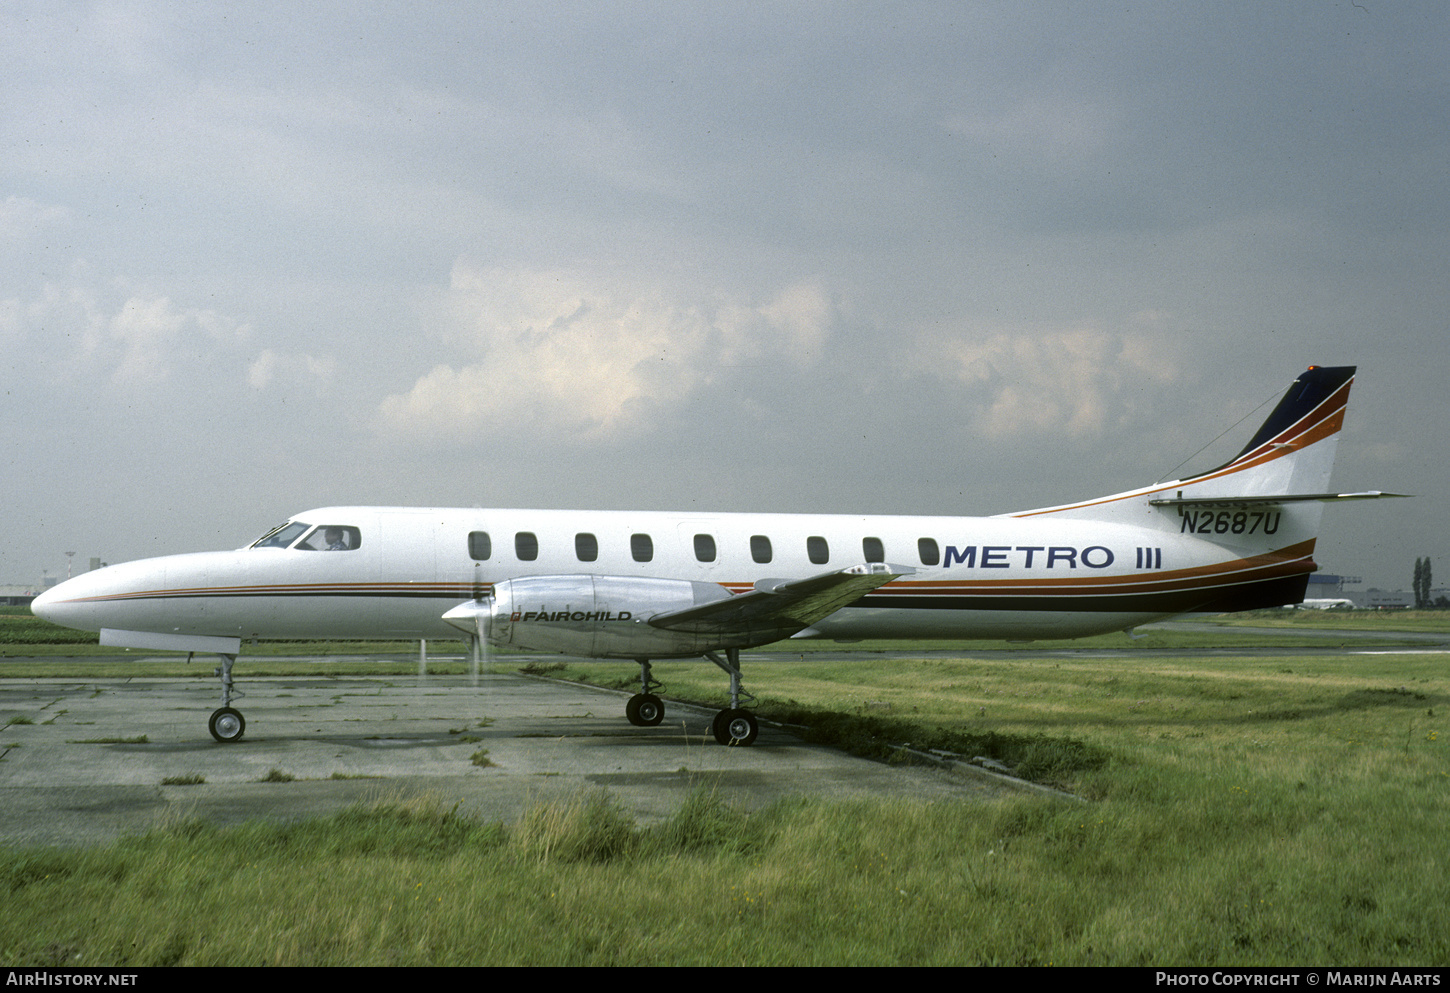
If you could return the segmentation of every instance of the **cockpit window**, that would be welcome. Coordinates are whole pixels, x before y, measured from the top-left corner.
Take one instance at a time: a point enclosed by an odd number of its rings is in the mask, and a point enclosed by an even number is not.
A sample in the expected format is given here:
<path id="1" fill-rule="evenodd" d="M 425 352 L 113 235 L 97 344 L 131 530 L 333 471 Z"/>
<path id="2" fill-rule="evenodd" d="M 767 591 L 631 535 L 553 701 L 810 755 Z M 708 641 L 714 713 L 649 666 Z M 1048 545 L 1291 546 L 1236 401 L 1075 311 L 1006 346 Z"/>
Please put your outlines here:
<path id="1" fill-rule="evenodd" d="M 311 531 L 306 538 L 295 546 L 299 550 L 328 551 L 348 551 L 357 549 L 361 543 L 359 529 L 353 526 L 337 525 L 320 525 Z"/>
<path id="2" fill-rule="evenodd" d="M 358 549 L 361 543 L 360 529 L 349 525 L 313 525 L 299 521 L 290 521 L 269 531 L 251 545 L 252 548 L 275 547 L 311 551 L 341 551 Z"/>
<path id="3" fill-rule="evenodd" d="M 290 521 L 271 529 L 251 545 L 252 548 L 274 547 L 281 548 L 286 548 L 303 533 L 309 529 L 310 525 L 299 521 Z"/>

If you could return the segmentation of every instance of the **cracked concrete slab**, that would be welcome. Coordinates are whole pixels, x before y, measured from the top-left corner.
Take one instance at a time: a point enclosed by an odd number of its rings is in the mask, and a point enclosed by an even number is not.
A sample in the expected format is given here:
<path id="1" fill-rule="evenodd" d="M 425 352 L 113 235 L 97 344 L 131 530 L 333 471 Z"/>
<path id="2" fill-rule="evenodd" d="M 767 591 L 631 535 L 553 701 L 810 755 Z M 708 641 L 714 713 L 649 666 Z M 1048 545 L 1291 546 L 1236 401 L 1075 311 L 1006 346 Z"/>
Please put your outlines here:
<path id="1" fill-rule="evenodd" d="M 666 816 L 697 786 L 709 787 L 731 802 L 752 810 L 788 796 L 885 796 L 926 801 L 998 796 L 1005 787 L 924 767 L 889 766 L 802 742 L 782 729 L 764 726 L 752 748 L 720 747 L 709 734 L 711 711 L 666 700 L 666 719 L 658 727 L 633 727 L 623 717 L 626 693 L 511 674 L 468 676 L 305 676 L 241 678 L 244 697 L 233 702 L 248 720 L 244 739 L 224 746 L 211 739 L 205 724 L 218 699 L 215 681 L 195 678 L 3 679 L 0 686 L 0 837 L 11 846 L 92 844 L 194 816 L 225 825 L 258 818 L 293 819 L 330 813 L 361 802 L 428 797 L 488 819 L 515 820 L 527 806 L 603 787 L 643 823 Z"/>

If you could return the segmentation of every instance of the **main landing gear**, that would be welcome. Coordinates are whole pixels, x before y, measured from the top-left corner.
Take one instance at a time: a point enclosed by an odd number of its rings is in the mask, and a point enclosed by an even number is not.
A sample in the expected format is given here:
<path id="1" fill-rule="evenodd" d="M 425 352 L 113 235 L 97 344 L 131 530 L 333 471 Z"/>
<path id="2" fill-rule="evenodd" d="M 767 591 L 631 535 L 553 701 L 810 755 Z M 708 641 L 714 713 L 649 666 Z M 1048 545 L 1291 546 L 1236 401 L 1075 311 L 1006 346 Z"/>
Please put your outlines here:
<path id="1" fill-rule="evenodd" d="M 708 652 L 704 655 L 730 676 L 730 692 L 731 706 L 717 713 L 712 723 L 712 732 L 717 742 L 722 745 L 742 747 L 752 745 L 758 737 L 758 722 L 750 710 L 741 708 L 740 700 L 743 695 L 753 701 L 754 696 L 742 690 L 738 648 L 726 648 L 724 660 L 716 652 Z"/>
<path id="2" fill-rule="evenodd" d="M 230 743 L 240 740 L 245 731 L 245 720 L 242 714 L 230 706 L 232 695 L 243 696 L 241 691 L 234 690 L 231 672 L 232 666 L 236 659 L 235 655 L 220 654 L 221 664 L 214 673 L 220 678 L 222 685 L 222 706 L 211 714 L 208 726 L 211 734 L 219 743 Z"/>
<path id="3" fill-rule="evenodd" d="M 705 656 L 731 676 L 731 706 L 718 712 L 711 723 L 712 735 L 719 744 L 729 746 L 747 746 L 755 743 L 759 732 L 757 720 L 750 710 L 741 708 L 740 700 L 743 695 L 753 701 L 754 697 L 742 690 L 738 649 L 724 649 L 725 659 L 712 651 Z M 663 685 L 652 677 L 650 660 L 636 659 L 641 667 L 640 692 L 629 699 L 626 706 L 626 717 L 632 725 L 645 727 L 659 725 L 664 718 L 665 710 L 663 702 L 653 691 Z"/>

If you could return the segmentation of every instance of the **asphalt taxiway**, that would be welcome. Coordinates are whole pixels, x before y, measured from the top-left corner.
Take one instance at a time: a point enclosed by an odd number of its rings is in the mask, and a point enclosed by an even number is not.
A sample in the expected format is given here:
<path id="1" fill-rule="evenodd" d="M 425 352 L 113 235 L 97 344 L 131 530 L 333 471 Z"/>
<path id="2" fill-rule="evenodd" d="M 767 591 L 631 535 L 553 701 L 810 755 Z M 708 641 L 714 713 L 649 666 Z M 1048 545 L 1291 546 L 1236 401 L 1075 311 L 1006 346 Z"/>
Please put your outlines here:
<path id="1" fill-rule="evenodd" d="M 237 685 L 247 695 L 233 703 L 248 720 L 244 739 L 231 745 L 214 742 L 205 724 L 219 697 L 216 680 L 190 678 L 0 679 L 0 842 L 19 846 L 92 844 L 195 816 L 220 824 L 317 816 L 370 801 L 427 798 L 484 818 L 514 821 L 528 806 L 604 789 L 643 824 L 664 817 L 698 786 L 710 787 L 729 802 L 754 810 L 785 796 L 882 796 L 930 800 L 997 796 L 1011 786 L 922 766 L 888 766 L 801 741 L 784 730 L 762 724 L 759 740 L 749 748 L 721 747 L 708 731 L 713 711 L 668 701 L 665 722 L 654 728 L 633 727 L 623 717 L 626 693 L 514 674 L 476 676 L 342 676 L 243 677 Z"/>

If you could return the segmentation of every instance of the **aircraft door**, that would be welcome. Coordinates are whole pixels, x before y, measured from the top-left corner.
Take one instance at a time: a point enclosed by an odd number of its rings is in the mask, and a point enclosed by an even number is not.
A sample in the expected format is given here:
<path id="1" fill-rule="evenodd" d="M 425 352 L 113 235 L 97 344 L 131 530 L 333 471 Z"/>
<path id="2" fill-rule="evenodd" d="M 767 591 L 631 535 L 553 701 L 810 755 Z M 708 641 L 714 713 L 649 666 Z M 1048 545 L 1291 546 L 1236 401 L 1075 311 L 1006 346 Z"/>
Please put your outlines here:
<path id="1" fill-rule="evenodd" d="M 402 510 L 379 515 L 379 573 L 377 577 L 379 596 L 378 624 L 382 636 L 415 637 L 420 628 L 426 629 L 448 606 L 438 589 L 437 553 L 440 526 L 435 514 L 425 511 Z"/>

